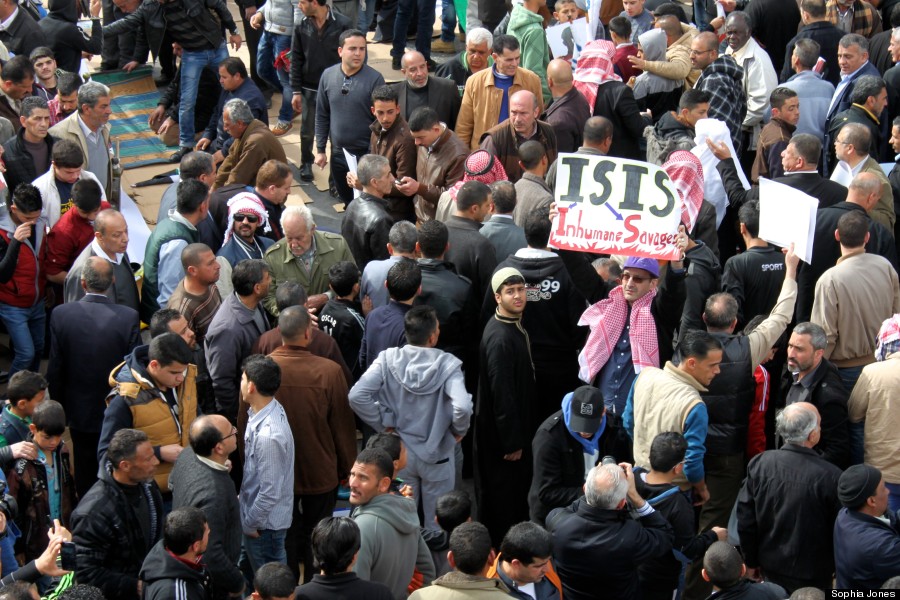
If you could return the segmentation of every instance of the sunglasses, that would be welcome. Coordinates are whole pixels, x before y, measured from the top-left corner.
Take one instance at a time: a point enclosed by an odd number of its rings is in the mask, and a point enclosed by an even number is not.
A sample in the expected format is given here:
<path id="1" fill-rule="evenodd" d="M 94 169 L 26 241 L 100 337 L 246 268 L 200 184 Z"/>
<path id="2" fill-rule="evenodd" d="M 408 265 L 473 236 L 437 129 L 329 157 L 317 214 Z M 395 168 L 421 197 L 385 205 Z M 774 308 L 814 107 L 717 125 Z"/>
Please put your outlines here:
<path id="1" fill-rule="evenodd" d="M 341 87 L 341 95 L 348 95 L 349 93 L 352 80 L 350 77 L 345 76 L 343 83 Z"/>
<path id="2" fill-rule="evenodd" d="M 238 223 L 246 220 L 248 222 L 252 224 L 258 223 L 259 217 L 255 215 L 239 214 L 235 214 L 233 217 L 233 221 Z"/>

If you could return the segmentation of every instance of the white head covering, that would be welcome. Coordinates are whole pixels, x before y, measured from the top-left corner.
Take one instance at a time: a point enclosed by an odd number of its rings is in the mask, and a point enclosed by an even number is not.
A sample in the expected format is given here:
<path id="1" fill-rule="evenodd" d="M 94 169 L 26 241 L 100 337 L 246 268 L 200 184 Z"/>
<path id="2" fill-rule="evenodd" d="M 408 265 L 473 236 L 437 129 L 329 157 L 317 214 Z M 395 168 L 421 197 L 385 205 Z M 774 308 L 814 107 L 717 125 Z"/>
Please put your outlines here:
<path id="1" fill-rule="evenodd" d="M 255 194 L 248 192 L 242 192 L 229 199 L 227 203 L 228 209 L 228 226 L 225 233 L 223 245 L 228 243 L 233 234 L 233 219 L 235 214 L 242 213 L 250 213 L 256 215 L 259 219 L 264 232 L 270 232 L 271 228 L 268 222 L 268 212 L 266 211 L 262 202 Z"/>

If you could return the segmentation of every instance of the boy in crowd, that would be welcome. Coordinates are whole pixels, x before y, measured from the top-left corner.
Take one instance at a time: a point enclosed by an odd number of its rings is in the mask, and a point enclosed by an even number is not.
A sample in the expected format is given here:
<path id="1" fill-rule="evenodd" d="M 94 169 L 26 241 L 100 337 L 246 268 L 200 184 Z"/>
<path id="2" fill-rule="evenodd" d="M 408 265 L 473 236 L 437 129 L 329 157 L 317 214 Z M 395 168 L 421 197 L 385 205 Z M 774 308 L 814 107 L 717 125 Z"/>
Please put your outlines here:
<path id="1" fill-rule="evenodd" d="M 45 378 L 38 373 L 27 371 L 19 371 L 10 378 L 7 390 L 9 402 L 0 415 L 0 448 L 13 445 L 27 440 L 30 434 L 29 426 L 32 422 L 32 416 L 38 405 L 45 399 L 48 383 Z"/>
<path id="2" fill-rule="evenodd" d="M 359 364 L 359 352 L 364 333 L 365 319 L 362 306 L 358 300 L 360 288 L 360 271 L 353 261 L 342 261 L 329 268 L 329 287 L 336 297 L 329 299 L 319 314 L 319 325 L 322 330 L 336 340 L 343 357 L 355 380 L 362 374 Z"/>

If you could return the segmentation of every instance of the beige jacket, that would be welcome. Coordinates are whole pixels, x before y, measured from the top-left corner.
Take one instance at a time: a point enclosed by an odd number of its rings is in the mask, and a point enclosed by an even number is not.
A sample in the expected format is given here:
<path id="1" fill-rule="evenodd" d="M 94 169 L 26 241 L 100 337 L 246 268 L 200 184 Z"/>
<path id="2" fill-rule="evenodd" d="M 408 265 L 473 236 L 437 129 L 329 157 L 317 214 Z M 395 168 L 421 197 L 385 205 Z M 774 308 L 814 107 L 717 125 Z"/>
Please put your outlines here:
<path id="1" fill-rule="evenodd" d="M 666 49 L 666 61 L 649 61 L 645 63 L 644 71 L 662 76 L 668 79 L 677 80 L 685 79 L 685 89 L 692 89 L 700 75 L 701 71 L 693 68 L 690 59 L 690 52 L 691 44 L 698 31 L 693 25 L 681 24 L 683 35 Z"/>
<path id="2" fill-rule="evenodd" d="M 50 128 L 49 134 L 58 139 L 67 139 L 78 143 L 82 151 L 84 158 L 84 169 L 87 170 L 89 158 L 89 154 L 86 140 L 84 134 L 78 121 L 78 110 L 71 115 Z M 112 180 L 112 165 L 110 161 L 107 162 L 107 184 L 103 194 L 107 197 L 110 193 L 109 185 Z M 101 129 L 104 143 L 108 148 L 110 145 L 110 125 L 107 123 Z"/>
<path id="3" fill-rule="evenodd" d="M 494 85 L 493 68 L 487 68 L 473 75 L 467 80 L 457 121 L 456 135 L 473 150 L 478 149 L 482 134 L 499 123 L 500 107 L 502 102 L 503 92 Z M 540 108 L 539 113 L 543 112 L 541 82 L 537 75 L 523 68 L 518 68 L 508 93 L 510 97 L 518 91 L 527 90 L 535 94 Z"/>
<path id="4" fill-rule="evenodd" d="M 860 173 L 866 172 L 875 174 L 881 181 L 882 185 L 882 192 L 878 201 L 869 213 L 871 218 L 885 226 L 889 231 L 893 232 L 896 218 L 893 202 L 893 192 L 889 181 L 880 165 L 872 156 L 868 156 L 865 164 L 861 169 Z"/>
<path id="5" fill-rule="evenodd" d="M 817 282 L 811 320 L 825 329 L 828 342 L 824 356 L 840 368 L 864 365 L 874 362 L 875 339 L 883 321 L 900 311 L 900 286 L 897 274 L 889 262 L 882 257 L 861 251 L 841 257 L 835 266 L 827 270 Z"/>
<path id="6" fill-rule="evenodd" d="M 892 402 L 896 401 L 897 393 L 900 388 L 900 351 L 888 356 L 885 361 L 869 364 L 863 370 L 848 401 L 849 418 L 851 423 L 865 421 L 864 436 L 864 462 L 882 471 L 885 480 L 890 483 L 900 483 L 900 438 L 897 434 L 900 429 L 900 412 Z"/>

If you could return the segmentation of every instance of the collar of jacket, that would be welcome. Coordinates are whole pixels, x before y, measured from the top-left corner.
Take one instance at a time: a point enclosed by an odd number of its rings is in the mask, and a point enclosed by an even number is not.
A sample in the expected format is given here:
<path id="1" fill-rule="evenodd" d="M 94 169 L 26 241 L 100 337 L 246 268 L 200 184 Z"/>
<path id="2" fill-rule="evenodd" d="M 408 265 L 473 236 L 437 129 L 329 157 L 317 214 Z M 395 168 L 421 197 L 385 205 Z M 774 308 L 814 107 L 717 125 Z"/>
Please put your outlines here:
<path id="1" fill-rule="evenodd" d="M 707 392 L 708 390 L 690 375 L 676 366 L 669 360 L 664 366 L 663 370 L 667 373 L 681 382 L 690 386 L 700 392 Z"/>
<path id="2" fill-rule="evenodd" d="M 870 111 L 869 111 L 867 107 L 861 104 L 853 103 L 851 106 L 856 107 L 865 112 L 867 116 L 871 119 L 878 125 L 880 125 L 880 119 Z"/>

